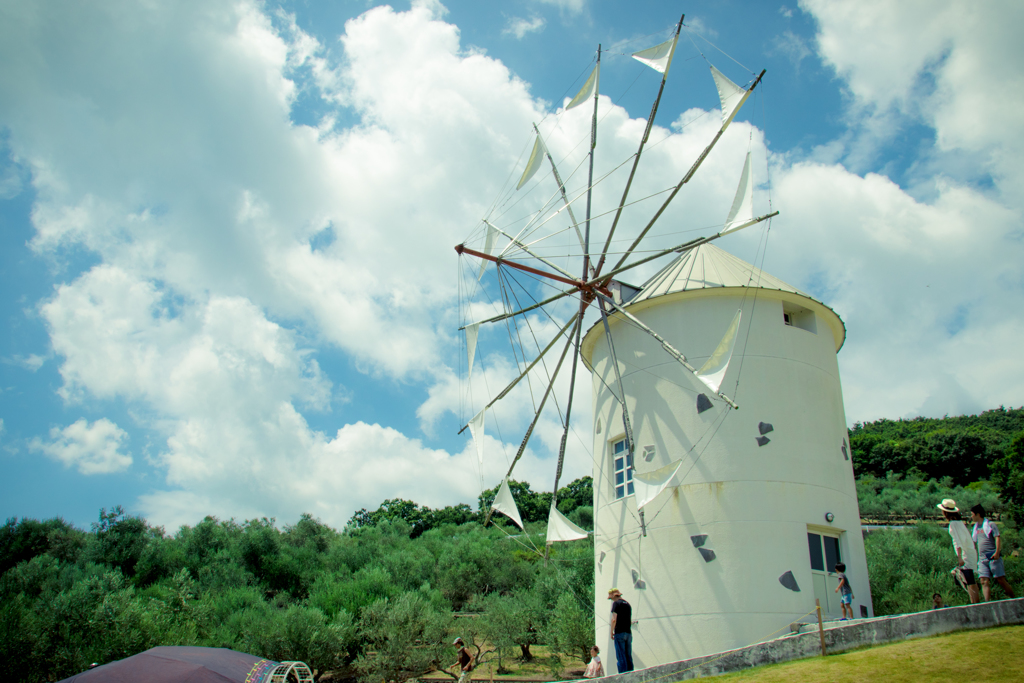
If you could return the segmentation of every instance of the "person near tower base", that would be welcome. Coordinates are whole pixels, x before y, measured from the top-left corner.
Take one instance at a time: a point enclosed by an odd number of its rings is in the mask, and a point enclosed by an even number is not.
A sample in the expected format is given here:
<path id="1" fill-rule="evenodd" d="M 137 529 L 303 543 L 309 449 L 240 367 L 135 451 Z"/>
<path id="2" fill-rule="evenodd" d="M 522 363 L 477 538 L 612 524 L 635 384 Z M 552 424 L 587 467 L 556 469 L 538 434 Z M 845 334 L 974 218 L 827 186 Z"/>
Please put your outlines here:
<path id="1" fill-rule="evenodd" d="M 837 573 L 838 584 L 835 590 L 836 593 L 841 593 L 840 602 L 842 613 L 842 620 L 853 619 L 853 615 L 852 602 L 854 595 L 848 579 L 845 574 L 846 568 L 845 563 L 837 562 L 834 568 Z"/>
<path id="2" fill-rule="evenodd" d="M 608 599 L 613 601 L 611 611 L 610 630 L 615 649 L 618 673 L 634 671 L 631 648 L 632 635 L 631 630 L 632 617 L 630 604 L 623 598 L 621 592 L 616 588 L 611 588 L 608 593 Z"/>
<path id="3" fill-rule="evenodd" d="M 1003 589 L 1009 598 L 1015 598 L 1015 593 L 1006 579 L 1001 554 L 1001 547 L 1002 543 L 997 526 L 985 517 L 985 510 L 980 503 L 971 508 L 973 523 L 972 537 L 978 544 L 978 570 L 985 601 L 991 600 L 991 580 L 994 579 Z"/>

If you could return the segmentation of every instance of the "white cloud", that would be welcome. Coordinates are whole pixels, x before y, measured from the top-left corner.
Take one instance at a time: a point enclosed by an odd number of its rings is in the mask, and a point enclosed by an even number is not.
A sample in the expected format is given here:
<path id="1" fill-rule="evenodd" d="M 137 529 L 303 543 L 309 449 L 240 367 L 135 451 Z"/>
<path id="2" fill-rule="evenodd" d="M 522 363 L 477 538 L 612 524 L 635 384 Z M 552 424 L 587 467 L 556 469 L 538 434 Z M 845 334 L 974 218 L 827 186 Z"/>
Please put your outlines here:
<path id="1" fill-rule="evenodd" d="M 914 198 L 887 178 L 871 174 L 859 177 L 838 166 L 800 163 L 781 171 L 776 188 L 796 211 L 793 239 L 808 245 L 789 249 L 781 260 L 807 273 L 845 318 L 851 335 L 841 357 L 849 418 L 863 419 L 919 413 L 931 415 L 1019 404 L 1024 365 L 1005 351 L 1024 330 L 1020 314 L 1024 295 L 1018 264 L 1024 260 L 1020 163 L 1024 122 L 1014 113 L 1024 107 L 1024 78 L 1014 66 L 1024 55 L 1013 28 L 1024 19 L 1024 8 L 1018 3 L 827 2 L 804 0 L 800 6 L 818 19 L 818 52 L 845 83 L 851 97 L 848 114 L 851 130 L 845 153 L 833 148 L 830 155 L 860 169 L 875 164 L 880 152 L 911 122 L 934 128 L 935 145 L 924 149 L 907 174 Z M 794 263 L 804 251 L 805 265 Z"/>
<path id="2" fill-rule="evenodd" d="M 935 155 L 962 154 L 936 166 L 926 163 L 928 176 L 937 171 L 958 175 L 967 171 L 975 176 L 990 174 L 998 187 L 1004 188 L 1004 200 L 1021 209 L 1024 205 L 1010 189 L 1019 187 L 1024 176 L 1019 160 L 1024 150 L 1021 136 L 1010 133 L 1021 129 L 1020 111 L 1024 105 L 1024 75 L 1017 66 L 1024 58 L 1024 46 L 1017 38 L 1017 27 L 1024 23 L 1024 5 L 1013 0 L 979 3 L 957 0 L 935 3 L 924 0 L 893 3 L 883 1 L 834 3 L 821 0 L 802 0 L 801 7 L 818 19 L 818 52 L 845 82 L 854 101 L 853 123 L 864 128 L 865 144 L 879 146 L 898 134 L 905 120 L 920 121 L 936 131 Z M 968 161 L 972 169 L 955 168 Z"/>
<path id="3" fill-rule="evenodd" d="M 542 31 L 546 24 L 546 20 L 542 17 L 538 16 L 534 16 L 529 19 L 518 17 L 509 17 L 506 23 L 506 27 L 502 30 L 502 34 L 507 35 L 511 35 L 520 40 L 524 38 L 527 33 L 534 33 Z"/>
<path id="4" fill-rule="evenodd" d="M 90 424 L 83 418 L 64 428 L 55 427 L 50 430 L 50 442 L 44 442 L 36 436 L 28 445 L 32 451 L 40 451 L 47 456 L 63 463 L 68 467 L 75 466 L 81 474 L 86 475 L 115 473 L 127 469 L 133 462 L 131 455 L 120 452 L 121 447 L 127 438 L 127 433 L 108 419 L 102 418 Z"/>
<path id="5" fill-rule="evenodd" d="M 451 342 L 451 248 L 483 213 L 517 154 L 507 135 L 540 118 L 536 103 L 503 65 L 478 53 L 462 53 L 456 28 L 439 20 L 443 6 L 417 2 L 407 13 L 380 6 L 349 22 L 342 40 L 347 60 L 341 68 L 326 63 L 318 46 L 283 14 L 280 29 L 250 3 L 204 3 L 169 7 L 127 5 L 115 21 L 78 6 L 65 15 L 29 16 L 27 25 L 76 26 L 66 40 L 9 28 L 10 47 L 32 54 L 8 80 L 0 112 L 13 126 L 12 144 L 31 166 L 38 197 L 33 214 L 36 252 L 54 258 L 67 245 L 85 246 L 102 262 L 59 288 L 40 308 L 61 366 L 65 400 L 121 399 L 136 407 L 146 427 L 166 436 L 166 446 L 153 455 L 171 490 L 154 492 L 139 502 L 154 522 L 171 525 L 187 515 L 294 515 L 308 509 L 339 525 L 356 509 L 401 494 L 431 505 L 474 499 L 480 485 L 475 458 L 431 449 L 382 425 L 349 424 L 331 438 L 309 428 L 302 410 L 328 410 L 332 386 L 293 329 L 299 320 L 316 343 L 338 346 L 365 372 L 419 383 L 444 376 L 443 359 Z M 363 123 L 344 130 L 291 125 L 287 117 L 298 88 L 321 88 L 326 101 L 348 103 Z M 54 120 L 48 103 L 64 99 L 82 104 L 69 121 Z M 533 451 L 519 468 L 524 476 L 540 476 Z M 91 67 L 68 81 L 81 54 L 90 54 Z M 336 238 L 313 249 L 309 240 L 324 230 Z M 144 38 L 130 28 L 140 20 L 154 29 Z M 129 69 L 119 60 L 122 53 L 134 55 Z"/>
<path id="6" fill-rule="evenodd" d="M 21 367 L 32 372 L 36 372 L 46 361 L 48 357 L 35 354 L 30 354 L 26 356 L 18 355 L 3 359 L 4 362 Z"/>
<path id="7" fill-rule="evenodd" d="M 568 14 L 577 14 L 583 11 L 587 4 L 588 0 L 536 0 L 542 4 L 551 5 L 559 8 L 559 10 Z"/>
<path id="8" fill-rule="evenodd" d="M 799 68 L 803 60 L 812 55 L 810 48 L 804 39 L 791 31 L 787 30 L 773 38 L 774 50 L 787 56 L 794 65 L 799 73 Z"/>

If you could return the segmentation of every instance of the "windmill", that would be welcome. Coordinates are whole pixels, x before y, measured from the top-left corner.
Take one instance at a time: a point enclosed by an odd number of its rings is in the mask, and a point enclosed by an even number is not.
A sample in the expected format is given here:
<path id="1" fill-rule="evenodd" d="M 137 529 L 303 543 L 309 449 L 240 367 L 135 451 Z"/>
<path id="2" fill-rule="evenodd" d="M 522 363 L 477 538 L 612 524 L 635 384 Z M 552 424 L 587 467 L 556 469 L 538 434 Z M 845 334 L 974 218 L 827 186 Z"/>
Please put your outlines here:
<path id="1" fill-rule="evenodd" d="M 464 316 L 469 377 L 481 328 L 504 325 L 517 361 L 517 373 L 468 420 L 482 464 L 486 413 L 516 390 L 529 390 L 533 415 L 491 507 L 523 527 L 508 482 L 546 410 L 557 414 L 561 427 L 546 545 L 588 536 L 559 512 L 557 495 L 572 423 L 576 378 L 580 361 L 592 372 L 594 397 L 595 631 L 599 645 L 608 637 L 603 585 L 634 586 L 638 623 L 634 645 L 636 662 L 646 666 L 746 645 L 807 612 L 805 602 L 829 588 L 829 572 L 840 552 L 868 596 L 863 553 L 851 466 L 843 443 L 844 466 L 808 467 L 828 441 L 837 454 L 846 429 L 835 356 L 846 334 L 841 320 L 827 306 L 715 247 L 715 240 L 773 218 L 777 210 L 755 216 L 752 159 L 748 151 L 733 202 L 712 235 L 651 247 L 655 226 L 713 150 L 764 75 L 763 70 L 742 87 L 708 64 L 721 104 L 722 123 L 679 181 L 642 205 L 653 205 L 646 219 L 622 221 L 638 166 L 650 136 L 683 25 L 681 19 L 669 40 L 631 55 L 663 76 L 619 201 L 595 211 L 593 189 L 610 176 L 594 179 L 594 155 L 598 139 L 601 47 L 585 84 L 560 113 L 592 104 L 586 184 L 570 191 L 538 127 L 524 171 L 507 196 L 540 183 L 533 178 L 547 165 L 551 171 L 547 198 L 519 224 L 503 224 L 495 211 L 482 221 L 474 241 L 455 246 L 460 255 L 480 260 L 475 278 L 492 271 L 501 285 L 501 312 L 476 318 L 471 305 Z M 786 525 L 785 556 L 769 551 L 771 559 L 790 563 L 764 587 L 765 571 L 741 570 L 769 549 L 763 527 L 751 538 L 744 536 L 752 506 L 765 512 L 758 518 L 774 530 Z M 555 259 L 543 249 L 551 235 L 571 241 L 571 255 Z M 669 261 L 640 287 L 625 282 L 638 269 Z M 516 285 L 518 276 L 554 289 L 548 297 Z M 771 347 L 785 362 L 761 362 L 753 351 Z M 803 503 L 795 504 L 790 490 L 771 488 L 781 472 Z M 818 537 L 822 571 L 815 575 L 812 535 Z M 749 487 L 733 486 L 742 472 L 758 470 Z M 814 335 L 815 342 L 785 336 L 794 330 Z M 532 330 L 540 322 L 554 332 L 545 336 Z M 824 504 L 821 520 L 807 516 Z M 765 456 L 786 449 L 784 459 Z M 816 391 L 802 393 L 806 382 Z M 777 494 L 779 506 L 766 501 Z"/>

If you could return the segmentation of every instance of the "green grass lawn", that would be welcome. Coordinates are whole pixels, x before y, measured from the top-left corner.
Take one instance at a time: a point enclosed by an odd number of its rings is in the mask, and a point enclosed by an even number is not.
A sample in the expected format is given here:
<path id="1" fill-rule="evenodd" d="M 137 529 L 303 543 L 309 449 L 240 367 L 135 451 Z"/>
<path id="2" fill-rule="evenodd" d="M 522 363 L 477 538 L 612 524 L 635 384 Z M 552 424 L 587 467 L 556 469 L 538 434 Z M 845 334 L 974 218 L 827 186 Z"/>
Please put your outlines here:
<path id="1" fill-rule="evenodd" d="M 987 682 L 1024 681 L 1024 626 L 1008 626 L 982 630 L 964 631 L 932 637 L 909 640 L 840 654 L 766 666 L 716 677 L 714 681 L 762 683 L 805 681 L 824 681 L 839 683 L 864 683 L 868 681 L 883 681 L 887 683 L 922 683 Z"/>

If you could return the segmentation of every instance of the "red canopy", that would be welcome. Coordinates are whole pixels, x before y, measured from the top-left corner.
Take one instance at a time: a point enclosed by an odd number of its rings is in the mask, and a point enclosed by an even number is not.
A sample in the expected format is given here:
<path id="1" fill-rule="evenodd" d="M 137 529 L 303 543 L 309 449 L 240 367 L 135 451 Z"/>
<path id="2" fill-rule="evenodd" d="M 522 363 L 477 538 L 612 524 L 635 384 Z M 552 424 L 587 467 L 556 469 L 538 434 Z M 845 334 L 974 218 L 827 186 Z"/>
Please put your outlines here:
<path id="1" fill-rule="evenodd" d="M 261 683 L 278 663 L 224 648 L 189 647 L 185 646 L 162 646 L 151 649 L 127 658 L 109 663 L 64 679 L 61 683 L 155 683 Z"/>

